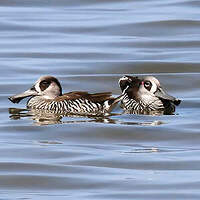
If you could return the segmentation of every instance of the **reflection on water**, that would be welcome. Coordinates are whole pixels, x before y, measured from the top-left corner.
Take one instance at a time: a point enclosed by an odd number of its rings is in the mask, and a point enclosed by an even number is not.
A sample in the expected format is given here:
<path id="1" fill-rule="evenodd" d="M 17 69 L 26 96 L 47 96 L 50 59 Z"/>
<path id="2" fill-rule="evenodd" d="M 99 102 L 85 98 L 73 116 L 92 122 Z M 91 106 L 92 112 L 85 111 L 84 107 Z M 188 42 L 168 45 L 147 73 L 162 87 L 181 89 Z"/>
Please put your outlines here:
<path id="1" fill-rule="evenodd" d="M 163 111 L 145 111 L 131 110 L 126 110 L 122 113 L 126 114 L 130 114 L 143 115 L 150 115 L 154 116 L 167 115 L 173 115 L 173 113 L 166 113 Z"/>
<path id="2" fill-rule="evenodd" d="M 9 110 L 10 118 L 16 120 L 23 119 L 21 118 L 27 117 L 33 120 L 35 125 L 46 125 L 61 124 L 82 123 L 98 123 L 111 124 L 132 125 L 151 126 L 155 126 L 160 125 L 165 123 L 163 122 L 158 120 L 152 121 L 142 122 L 126 121 L 122 121 L 124 120 L 120 118 L 120 116 L 125 113 L 120 114 L 114 113 L 116 114 L 112 114 L 109 116 L 99 117 L 83 115 L 75 115 L 67 113 L 55 113 L 54 111 L 42 110 L 30 109 L 32 110 L 25 109 L 13 108 L 9 108 Z M 114 119 L 110 118 L 114 116 L 119 118 Z M 155 113 L 156 116 L 159 113 Z M 160 112 L 159 115 L 161 115 Z"/>

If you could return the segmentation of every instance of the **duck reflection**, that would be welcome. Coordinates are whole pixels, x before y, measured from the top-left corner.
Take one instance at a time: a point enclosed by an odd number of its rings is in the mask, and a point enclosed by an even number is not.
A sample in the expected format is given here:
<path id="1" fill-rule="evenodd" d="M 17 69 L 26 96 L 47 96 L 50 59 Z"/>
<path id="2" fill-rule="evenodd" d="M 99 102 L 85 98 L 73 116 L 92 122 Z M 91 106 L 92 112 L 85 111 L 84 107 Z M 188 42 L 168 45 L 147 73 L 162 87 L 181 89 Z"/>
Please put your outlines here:
<path id="1" fill-rule="evenodd" d="M 22 118 L 27 117 L 33 120 L 35 125 L 48 125 L 57 124 L 76 123 L 86 123 L 90 122 L 103 123 L 115 123 L 115 120 L 113 120 L 108 117 L 99 117 L 101 116 L 96 117 L 88 115 L 75 115 L 67 113 L 63 113 L 59 112 L 44 110 L 30 109 L 32 110 L 25 109 L 13 108 L 9 108 L 9 112 L 10 116 L 11 119 L 18 120 Z M 65 120 L 62 119 L 66 116 Z"/>
<path id="2" fill-rule="evenodd" d="M 142 110 L 144 111 L 136 110 L 125 110 L 124 109 L 123 114 L 138 115 L 147 115 L 154 116 L 169 115 L 174 115 L 174 113 L 169 113 L 171 114 L 164 112 L 166 111 L 148 111 Z"/>
<path id="3" fill-rule="evenodd" d="M 157 126 L 165 123 L 159 120 L 152 120 L 150 117 L 150 120 L 146 121 L 134 121 L 133 117 L 128 118 L 128 120 L 123 118 L 123 116 L 128 116 L 132 114 L 142 114 L 140 113 L 130 113 L 124 112 L 123 115 L 118 113 L 115 113 L 111 115 L 104 117 L 106 116 L 102 116 L 84 115 L 79 115 L 75 114 L 63 113 L 52 111 L 44 110 L 30 109 L 32 110 L 25 109 L 13 108 L 9 108 L 10 119 L 17 120 L 24 118 L 29 118 L 33 120 L 35 125 L 41 126 L 44 125 L 64 124 L 81 123 L 97 123 L 112 124 L 129 125 L 150 126 Z M 155 113 L 156 116 L 159 113 Z"/>

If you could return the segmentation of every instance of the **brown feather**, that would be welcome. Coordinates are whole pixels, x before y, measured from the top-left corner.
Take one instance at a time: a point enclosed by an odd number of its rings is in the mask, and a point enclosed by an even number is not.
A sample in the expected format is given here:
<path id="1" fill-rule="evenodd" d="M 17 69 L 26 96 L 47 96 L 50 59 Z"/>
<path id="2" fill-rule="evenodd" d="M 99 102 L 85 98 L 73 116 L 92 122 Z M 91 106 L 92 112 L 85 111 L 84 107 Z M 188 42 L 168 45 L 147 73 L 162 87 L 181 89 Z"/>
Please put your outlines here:
<path id="1" fill-rule="evenodd" d="M 56 97 L 55 101 L 56 100 L 57 101 L 70 100 L 74 100 L 82 98 L 85 99 L 89 100 L 96 103 L 103 103 L 104 101 L 113 99 L 115 98 L 111 97 L 112 93 L 110 92 L 98 93 L 90 94 L 87 92 L 77 91 L 72 92 L 66 93 L 61 96 Z"/>

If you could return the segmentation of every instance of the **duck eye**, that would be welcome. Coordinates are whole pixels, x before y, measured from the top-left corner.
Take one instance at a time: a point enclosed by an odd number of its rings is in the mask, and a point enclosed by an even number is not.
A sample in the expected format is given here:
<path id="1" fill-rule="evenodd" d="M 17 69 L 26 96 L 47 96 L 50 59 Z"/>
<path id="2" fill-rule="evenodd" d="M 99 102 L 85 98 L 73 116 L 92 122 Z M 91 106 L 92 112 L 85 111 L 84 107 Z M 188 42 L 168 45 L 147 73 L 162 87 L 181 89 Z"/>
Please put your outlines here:
<path id="1" fill-rule="evenodd" d="M 40 88 L 42 92 L 43 91 L 49 87 L 50 83 L 50 82 L 44 80 L 44 82 L 43 80 L 40 84 Z"/>
<path id="2" fill-rule="evenodd" d="M 150 92 L 151 88 L 152 85 L 150 81 L 146 81 L 145 83 L 144 81 L 144 87 L 148 90 L 149 90 Z"/>
<path id="3" fill-rule="evenodd" d="M 144 83 L 145 87 L 149 87 L 150 86 L 150 82 L 148 81 L 147 81 Z"/>
<path id="4" fill-rule="evenodd" d="M 41 84 L 46 85 L 50 84 L 46 81 L 42 81 Z"/>

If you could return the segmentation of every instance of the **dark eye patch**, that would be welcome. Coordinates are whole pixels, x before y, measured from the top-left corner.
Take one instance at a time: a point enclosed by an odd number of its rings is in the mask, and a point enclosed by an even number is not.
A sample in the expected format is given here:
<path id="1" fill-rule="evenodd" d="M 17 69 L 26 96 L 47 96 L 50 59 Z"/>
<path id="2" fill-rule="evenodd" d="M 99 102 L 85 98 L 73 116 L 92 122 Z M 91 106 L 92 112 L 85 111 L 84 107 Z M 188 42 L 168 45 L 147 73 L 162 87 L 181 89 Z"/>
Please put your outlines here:
<path id="1" fill-rule="evenodd" d="M 152 87 L 152 83 L 149 81 L 145 81 L 144 83 L 144 87 L 149 91 L 150 91 Z"/>
<path id="2" fill-rule="evenodd" d="M 42 91 L 46 90 L 49 86 L 51 82 L 49 81 L 43 80 L 45 81 L 41 81 L 39 85 L 39 86 L 41 90 Z"/>

